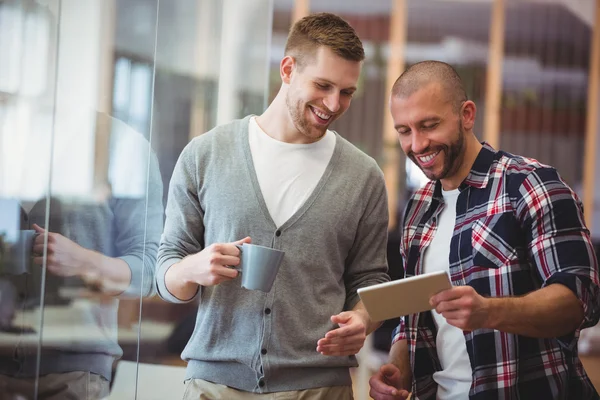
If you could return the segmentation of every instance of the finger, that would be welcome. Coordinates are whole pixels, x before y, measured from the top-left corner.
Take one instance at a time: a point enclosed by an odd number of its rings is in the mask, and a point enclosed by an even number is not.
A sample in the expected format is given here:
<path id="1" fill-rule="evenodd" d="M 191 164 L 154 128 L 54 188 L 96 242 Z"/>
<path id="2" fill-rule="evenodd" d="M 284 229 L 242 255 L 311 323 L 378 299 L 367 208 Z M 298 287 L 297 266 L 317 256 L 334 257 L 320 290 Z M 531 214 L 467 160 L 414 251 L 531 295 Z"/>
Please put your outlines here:
<path id="1" fill-rule="evenodd" d="M 381 365 L 380 372 L 381 374 L 387 377 L 392 377 L 394 374 L 399 373 L 398 367 L 392 364 L 386 364 L 382 366 Z"/>
<path id="2" fill-rule="evenodd" d="M 244 238 L 237 241 L 232 242 L 233 245 L 241 245 L 245 243 L 251 243 L 251 237 L 248 236 Z"/>
<path id="3" fill-rule="evenodd" d="M 405 397 L 395 396 L 390 395 L 377 392 L 372 389 L 371 389 L 369 393 L 370 398 L 374 400 L 390 400 L 405 399 Z"/>
<path id="4" fill-rule="evenodd" d="M 241 245 L 245 243 L 251 243 L 251 239 L 249 236 L 244 238 L 230 243 L 226 243 L 222 244 L 221 251 L 222 254 L 235 256 L 239 256 L 240 254 L 240 250 L 237 246 L 237 245 Z"/>
<path id="5" fill-rule="evenodd" d="M 464 311 L 465 310 L 458 310 L 454 311 L 447 311 L 440 314 L 447 320 L 449 320 L 466 319 L 469 315 L 469 313 Z"/>
<path id="6" fill-rule="evenodd" d="M 345 311 L 347 312 L 343 312 L 336 315 L 331 316 L 331 320 L 333 323 L 340 324 L 344 324 L 348 322 L 351 318 L 353 313 Z"/>
<path id="7" fill-rule="evenodd" d="M 232 279 L 238 276 L 239 272 L 235 269 L 222 266 L 216 266 L 212 271 L 217 277 L 226 278 L 223 280 Z"/>
<path id="8" fill-rule="evenodd" d="M 350 356 L 355 355 L 360 351 L 361 347 L 354 347 L 352 348 L 348 348 L 326 349 L 322 349 L 321 351 L 317 351 L 323 355 L 330 356 Z"/>
<path id="9" fill-rule="evenodd" d="M 45 229 L 42 228 L 38 225 L 34 223 L 33 226 L 33 227 L 36 232 L 36 233 L 40 234 L 44 234 L 46 232 Z"/>
<path id="10" fill-rule="evenodd" d="M 392 395 L 385 393 L 378 392 L 375 390 L 371 388 L 369 392 L 369 396 L 374 400 L 390 400 L 407 399 L 409 395 L 404 393 L 409 393 L 403 390 L 396 393 L 395 391 L 396 395 Z"/>
<path id="11" fill-rule="evenodd" d="M 338 328 L 334 329 L 326 333 L 325 338 L 343 338 L 351 336 L 360 334 L 364 331 L 364 327 L 360 325 L 354 325 L 350 324 L 352 325 L 348 325 Z"/>
<path id="12" fill-rule="evenodd" d="M 369 382 L 371 389 L 372 390 L 383 395 L 394 396 L 398 394 L 398 390 L 395 387 L 391 386 L 384 382 L 384 378 L 380 372 L 371 378 Z"/>
<path id="13" fill-rule="evenodd" d="M 35 244 L 33 247 L 33 251 L 35 254 L 42 255 L 44 251 L 45 246 L 42 244 Z"/>
<path id="14" fill-rule="evenodd" d="M 212 248 L 212 256 L 218 257 L 222 255 L 233 256 L 237 257 L 240 255 L 240 251 L 234 244 L 230 243 L 217 243 L 219 244 L 214 244 Z"/>
<path id="15" fill-rule="evenodd" d="M 355 335 L 347 337 L 337 338 L 323 338 L 318 341 L 316 345 L 327 346 L 337 345 L 356 344 L 363 344 L 367 336 L 360 334 L 359 335 Z"/>
<path id="16" fill-rule="evenodd" d="M 463 296 L 463 290 L 459 287 L 453 287 L 453 288 L 442 291 L 432 296 L 430 300 L 430 304 L 434 303 L 436 304 L 445 301 L 449 301 L 457 299 Z"/>
<path id="17" fill-rule="evenodd" d="M 327 347 L 329 348 L 342 346 L 351 347 L 357 347 L 357 346 L 361 347 L 364 343 L 366 336 L 357 336 L 341 339 L 336 340 L 324 339 L 320 339 L 317 343 L 317 347 Z"/>
<path id="18" fill-rule="evenodd" d="M 336 339 L 336 340 L 325 339 L 321 339 L 317 342 L 317 346 L 322 347 L 348 346 L 362 346 L 365 340 L 365 336 L 358 336 L 353 337 Z"/>
<path id="19" fill-rule="evenodd" d="M 459 300 L 455 300 L 451 301 L 444 301 L 438 304 L 436 308 L 435 308 L 438 313 L 440 314 L 448 312 L 457 312 L 463 310 L 464 310 L 464 308 L 462 304 Z"/>
<path id="20" fill-rule="evenodd" d="M 34 240 L 34 244 L 44 244 L 46 235 L 42 234 L 36 234 Z"/>
<path id="21" fill-rule="evenodd" d="M 251 238 L 247 237 L 246 238 L 239 240 L 235 242 L 227 243 L 223 243 L 215 245 L 214 250 L 218 253 L 225 255 L 234 256 L 238 257 L 241 253 L 240 249 L 235 245 L 240 245 L 244 243 L 249 243 Z"/>
<path id="22" fill-rule="evenodd" d="M 215 256 L 214 263 L 215 261 L 215 265 L 220 265 L 226 267 L 235 266 L 239 265 L 241 259 L 237 256 L 227 255 L 217 255 L 219 256 Z"/>
<path id="23" fill-rule="evenodd" d="M 33 263 L 36 265 L 41 265 L 39 266 L 43 265 L 43 261 L 44 257 L 39 256 L 41 257 L 34 257 L 33 259 Z"/>

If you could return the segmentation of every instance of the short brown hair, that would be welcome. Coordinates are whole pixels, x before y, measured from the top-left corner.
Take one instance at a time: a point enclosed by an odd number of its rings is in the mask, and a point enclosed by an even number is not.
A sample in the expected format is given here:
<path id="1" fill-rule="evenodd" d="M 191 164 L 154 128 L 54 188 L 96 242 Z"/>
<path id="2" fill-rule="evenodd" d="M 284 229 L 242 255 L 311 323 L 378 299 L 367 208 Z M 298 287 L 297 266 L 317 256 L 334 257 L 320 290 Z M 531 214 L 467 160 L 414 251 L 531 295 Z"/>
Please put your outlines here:
<path id="1" fill-rule="evenodd" d="M 335 54 L 347 60 L 359 62 L 364 60 L 365 56 L 363 46 L 354 29 L 344 20 L 338 16 L 330 13 L 316 13 L 305 17 L 296 22 L 292 27 L 288 36 L 287 43 L 285 49 L 285 55 L 294 57 L 299 66 L 304 66 L 308 58 L 312 58 L 320 46 L 328 47 Z"/>

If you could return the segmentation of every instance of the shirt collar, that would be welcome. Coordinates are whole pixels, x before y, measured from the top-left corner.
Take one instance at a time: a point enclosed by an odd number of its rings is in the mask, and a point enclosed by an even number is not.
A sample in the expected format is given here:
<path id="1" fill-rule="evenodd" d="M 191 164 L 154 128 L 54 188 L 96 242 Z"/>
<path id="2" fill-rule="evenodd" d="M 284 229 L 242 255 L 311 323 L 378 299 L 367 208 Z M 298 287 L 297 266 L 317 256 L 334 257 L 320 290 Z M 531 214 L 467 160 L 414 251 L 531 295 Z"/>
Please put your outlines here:
<path id="1" fill-rule="evenodd" d="M 489 180 L 493 163 L 496 159 L 497 151 L 490 145 L 486 142 L 482 142 L 482 147 L 468 175 L 458 188 L 461 192 L 470 186 L 479 189 L 485 188 Z M 443 201 L 441 181 L 437 180 L 435 184 L 432 198 Z"/>

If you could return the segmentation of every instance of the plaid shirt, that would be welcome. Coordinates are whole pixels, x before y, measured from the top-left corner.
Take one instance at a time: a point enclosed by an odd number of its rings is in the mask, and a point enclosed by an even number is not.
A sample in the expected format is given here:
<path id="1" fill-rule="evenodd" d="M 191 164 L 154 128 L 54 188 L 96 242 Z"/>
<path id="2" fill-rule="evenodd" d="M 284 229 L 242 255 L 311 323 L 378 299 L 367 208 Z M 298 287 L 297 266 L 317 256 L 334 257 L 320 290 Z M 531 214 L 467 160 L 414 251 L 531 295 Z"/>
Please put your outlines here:
<path id="1" fill-rule="evenodd" d="M 580 327 L 572 334 L 558 338 L 537 339 L 488 329 L 481 329 L 464 333 L 473 373 L 473 383 L 468 396 L 473 399 L 600 399 L 588 378 L 577 355 L 577 343 L 580 329 L 596 325 L 600 315 L 598 269 L 597 260 L 583 219 L 582 206 L 576 195 L 561 179 L 555 169 L 541 164 L 535 160 L 495 151 L 485 142 L 469 174 L 460 186 L 456 209 L 456 220 L 450 248 L 449 267 L 453 285 L 470 285 L 484 297 L 520 296 L 554 283 L 563 284 L 573 291 L 582 303 L 585 317 Z M 413 195 L 406 208 L 400 249 L 407 277 L 421 274 L 424 252 L 434 237 L 437 227 L 437 218 L 444 206 L 440 181 L 429 183 Z M 436 330 L 431 312 L 405 316 L 394 333 L 393 342 L 408 339 L 411 368 L 413 372 L 413 399 L 436 399 L 437 385 L 431 376 L 441 368 L 436 349 Z"/>

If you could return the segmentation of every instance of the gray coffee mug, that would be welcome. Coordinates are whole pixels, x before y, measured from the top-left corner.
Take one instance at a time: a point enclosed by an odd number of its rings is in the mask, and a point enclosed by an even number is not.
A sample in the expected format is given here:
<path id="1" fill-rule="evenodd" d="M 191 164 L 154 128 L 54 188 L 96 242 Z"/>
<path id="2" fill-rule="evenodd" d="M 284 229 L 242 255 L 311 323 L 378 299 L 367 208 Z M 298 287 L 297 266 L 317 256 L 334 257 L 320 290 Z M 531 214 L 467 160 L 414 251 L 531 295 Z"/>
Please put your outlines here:
<path id="1" fill-rule="evenodd" d="M 282 261 L 285 252 L 275 249 L 258 245 L 244 243 L 243 245 L 236 245 L 240 251 L 240 264 L 236 269 L 241 273 L 242 277 L 241 287 L 251 290 L 260 290 L 264 292 L 269 292 L 272 286 Z"/>
<path id="2" fill-rule="evenodd" d="M 20 230 L 17 242 L 9 245 L 5 264 L 2 272 L 7 274 L 16 275 L 24 274 L 30 272 L 31 260 L 33 253 L 33 247 L 35 238 L 37 234 L 35 230 Z"/>

